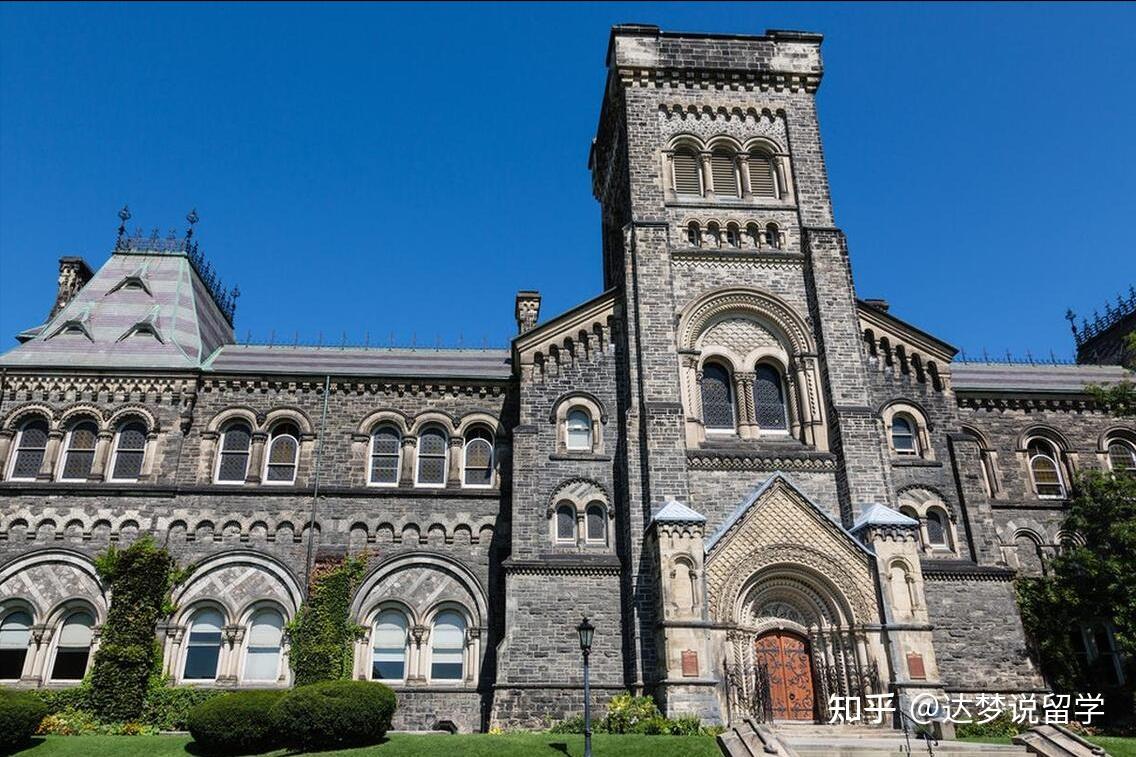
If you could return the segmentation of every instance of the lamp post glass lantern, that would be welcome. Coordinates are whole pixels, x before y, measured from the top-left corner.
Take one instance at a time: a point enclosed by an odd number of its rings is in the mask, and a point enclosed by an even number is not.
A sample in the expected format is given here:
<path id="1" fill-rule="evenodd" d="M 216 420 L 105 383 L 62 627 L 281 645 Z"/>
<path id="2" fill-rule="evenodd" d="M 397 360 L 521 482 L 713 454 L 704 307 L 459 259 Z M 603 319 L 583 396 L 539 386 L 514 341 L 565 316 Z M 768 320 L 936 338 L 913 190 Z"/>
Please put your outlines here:
<path id="1" fill-rule="evenodd" d="M 581 622 L 576 629 L 578 633 L 580 646 L 583 654 L 584 711 L 584 757 L 592 757 L 591 742 L 590 699 L 589 674 L 589 659 L 595 628 L 590 622 L 587 616 L 584 616 Z"/>

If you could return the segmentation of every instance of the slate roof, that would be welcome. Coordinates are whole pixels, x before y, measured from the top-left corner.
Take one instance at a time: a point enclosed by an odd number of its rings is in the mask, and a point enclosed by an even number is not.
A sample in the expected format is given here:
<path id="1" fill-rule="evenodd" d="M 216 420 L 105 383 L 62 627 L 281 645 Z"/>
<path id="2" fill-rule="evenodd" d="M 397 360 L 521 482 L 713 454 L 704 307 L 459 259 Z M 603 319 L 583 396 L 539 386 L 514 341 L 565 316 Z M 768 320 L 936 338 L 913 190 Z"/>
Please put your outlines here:
<path id="1" fill-rule="evenodd" d="M 707 521 L 704 516 L 686 505 L 676 500 L 670 500 L 652 516 L 651 522 L 674 523 L 701 523 Z"/>
<path id="2" fill-rule="evenodd" d="M 373 348 L 303 347 L 229 344 L 222 347 L 203 366 L 205 370 L 216 373 L 250 373 L 312 375 L 322 374 L 419 378 L 462 378 L 507 380 L 512 376 L 511 353 L 507 350 L 455 349 L 395 349 Z"/>
<path id="3" fill-rule="evenodd" d="M 954 390 L 964 392 L 969 391 L 1047 393 L 1082 393 L 1086 384 L 1108 384 L 1133 378 L 1133 373 L 1119 366 L 1097 365 L 1081 365 L 970 363 L 957 363 L 952 365 L 951 372 Z"/>
<path id="4" fill-rule="evenodd" d="M 893 525 L 910 526 L 919 526 L 918 521 L 879 503 L 875 503 L 862 512 L 860 516 L 856 519 L 851 529 L 852 533 L 870 525 L 883 526 Z"/>

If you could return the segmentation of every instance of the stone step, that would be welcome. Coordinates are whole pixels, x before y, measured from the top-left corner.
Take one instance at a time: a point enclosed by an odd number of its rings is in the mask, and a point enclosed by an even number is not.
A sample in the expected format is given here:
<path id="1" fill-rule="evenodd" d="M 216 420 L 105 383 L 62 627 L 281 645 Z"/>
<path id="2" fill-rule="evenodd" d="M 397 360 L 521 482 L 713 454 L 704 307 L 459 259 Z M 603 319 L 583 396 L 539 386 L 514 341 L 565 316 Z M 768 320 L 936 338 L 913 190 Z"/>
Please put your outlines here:
<path id="1" fill-rule="evenodd" d="M 845 739 L 833 738 L 791 738 L 783 737 L 785 742 L 793 748 L 799 757 L 896 757 L 909 755 L 908 746 L 902 737 Z M 1024 757 L 1030 753 L 1024 747 L 995 744 L 983 744 L 954 741 L 941 741 L 933 746 L 933 754 L 938 755 L 949 755 L 953 757 Z M 910 743 L 910 753 L 912 757 L 931 754 L 925 742 L 913 739 Z"/>

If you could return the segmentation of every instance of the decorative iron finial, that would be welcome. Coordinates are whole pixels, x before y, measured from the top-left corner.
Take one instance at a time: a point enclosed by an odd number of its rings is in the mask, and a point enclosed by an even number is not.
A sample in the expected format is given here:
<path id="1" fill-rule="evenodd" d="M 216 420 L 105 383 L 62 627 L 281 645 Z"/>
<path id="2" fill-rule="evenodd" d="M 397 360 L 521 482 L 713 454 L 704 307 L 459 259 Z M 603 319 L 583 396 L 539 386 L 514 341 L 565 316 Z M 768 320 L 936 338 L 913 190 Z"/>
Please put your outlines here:
<path id="1" fill-rule="evenodd" d="M 126 222 L 132 218 L 128 205 L 124 204 L 123 208 L 117 214 L 120 220 L 120 225 L 118 229 L 118 236 L 120 240 L 126 234 Z"/>
<path id="2" fill-rule="evenodd" d="M 186 232 L 186 238 L 187 242 L 192 238 L 194 231 L 194 225 L 200 220 L 195 208 L 194 208 L 187 214 L 186 219 L 189 225 Z"/>

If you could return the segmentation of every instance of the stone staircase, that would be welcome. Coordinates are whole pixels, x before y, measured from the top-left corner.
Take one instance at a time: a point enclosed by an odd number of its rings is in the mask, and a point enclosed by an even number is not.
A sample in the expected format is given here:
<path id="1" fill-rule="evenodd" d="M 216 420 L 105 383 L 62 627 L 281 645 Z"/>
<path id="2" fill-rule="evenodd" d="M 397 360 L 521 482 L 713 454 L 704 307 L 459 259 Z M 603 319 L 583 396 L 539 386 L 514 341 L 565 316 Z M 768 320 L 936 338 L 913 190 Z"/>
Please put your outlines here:
<path id="1" fill-rule="evenodd" d="M 733 726 L 718 737 L 718 745 L 726 757 L 763 757 L 777 755 L 784 757 L 909 757 L 940 755 L 956 757 L 1024 757 L 1032 752 L 1024 746 L 944 741 L 929 745 L 913 736 L 907 741 L 901 731 L 857 725 L 827 725 L 800 723 L 758 724 L 749 719 Z"/>

